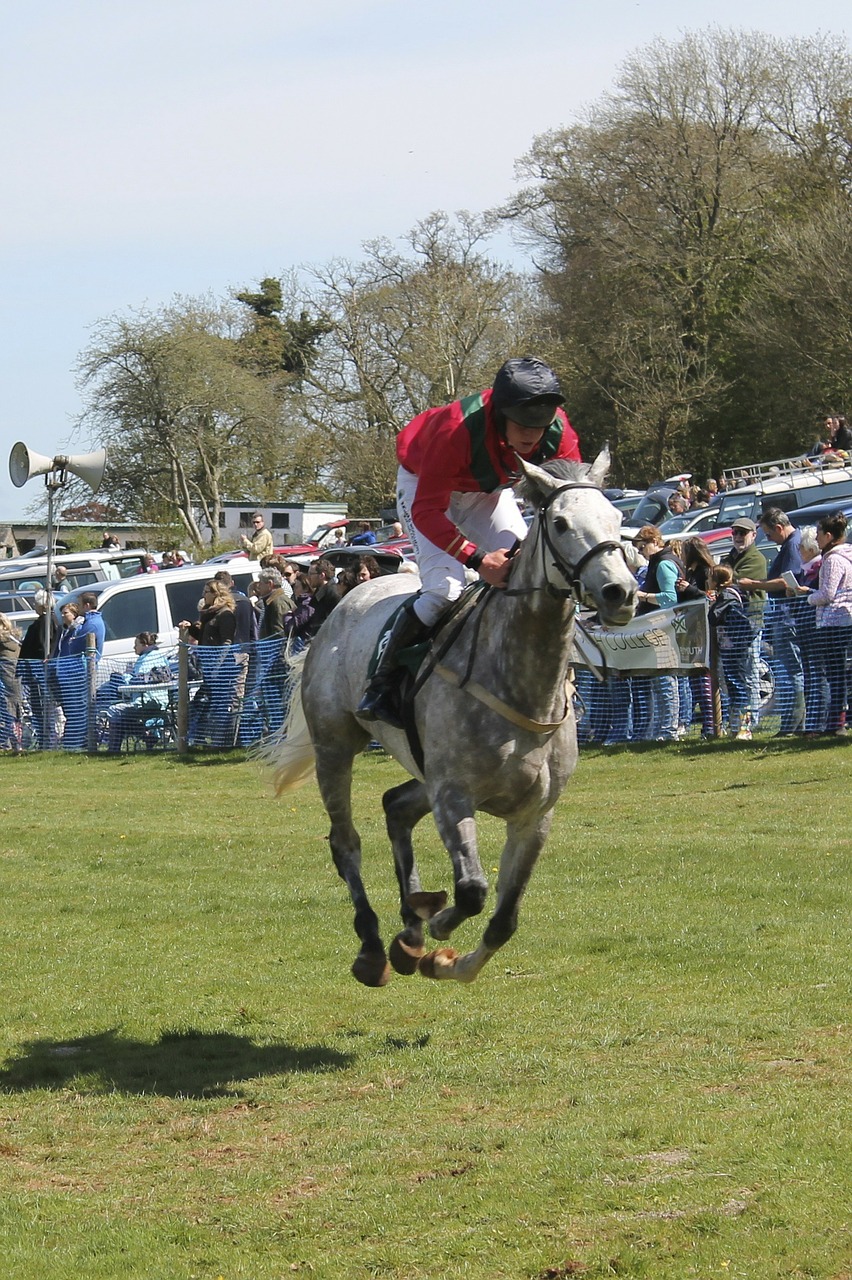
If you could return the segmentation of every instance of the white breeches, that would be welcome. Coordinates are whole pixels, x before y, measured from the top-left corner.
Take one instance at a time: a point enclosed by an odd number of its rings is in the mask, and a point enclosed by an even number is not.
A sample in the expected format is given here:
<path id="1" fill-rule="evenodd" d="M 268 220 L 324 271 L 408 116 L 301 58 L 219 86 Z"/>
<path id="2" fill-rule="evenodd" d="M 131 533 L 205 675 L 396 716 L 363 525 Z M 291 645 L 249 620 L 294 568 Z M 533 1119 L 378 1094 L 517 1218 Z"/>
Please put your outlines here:
<path id="1" fill-rule="evenodd" d="M 419 478 L 400 466 L 397 481 L 397 509 L 399 517 L 413 546 L 422 584 L 422 588 L 414 607 L 416 614 L 425 625 L 432 626 L 451 602 L 458 598 L 467 582 L 473 579 L 461 563 L 429 541 L 414 525 L 411 514 Z M 525 537 L 527 528 L 511 489 L 502 489 L 489 493 L 453 493 L 446 516 L 469 540 L 486 553 L 501 549 L 510 549 L 514 542 Z"/>

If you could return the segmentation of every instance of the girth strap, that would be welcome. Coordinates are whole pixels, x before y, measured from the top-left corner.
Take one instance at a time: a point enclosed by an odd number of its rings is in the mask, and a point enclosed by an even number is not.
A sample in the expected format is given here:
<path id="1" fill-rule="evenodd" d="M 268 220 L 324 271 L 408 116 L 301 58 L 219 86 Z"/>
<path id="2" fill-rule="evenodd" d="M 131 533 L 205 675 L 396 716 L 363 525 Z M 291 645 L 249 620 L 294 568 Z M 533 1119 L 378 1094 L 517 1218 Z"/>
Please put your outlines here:
<path id="1" fill-rule="evenodd" d="M 437 664 L 433 670 L 452 686 L 463 689 L 490 709 L 518 727 L 527 731 L 540 734 L 552 733 L 566 721 L 570 713 L 573 690 L 572 674 L 567 678 L 565 687 L 566 701 L 565 712 L 561 719 L 553 722 L 541 722 L 533 720 L 521 714 L 477 683 L 463 680 L 464 678 L 442 664 Z"/>

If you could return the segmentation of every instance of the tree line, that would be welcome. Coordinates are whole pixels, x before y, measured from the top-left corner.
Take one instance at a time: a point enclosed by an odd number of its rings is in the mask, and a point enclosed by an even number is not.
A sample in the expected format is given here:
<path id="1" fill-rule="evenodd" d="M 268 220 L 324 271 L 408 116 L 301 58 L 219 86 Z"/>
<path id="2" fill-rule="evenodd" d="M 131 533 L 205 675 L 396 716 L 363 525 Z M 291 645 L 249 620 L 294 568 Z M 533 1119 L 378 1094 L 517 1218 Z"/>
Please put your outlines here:
<path id="1" fill-rule="evenodd" d="M 852 63 L 845 41 L 829 35 L 790 40 L 715 28 L 641 49 L 625 62 L 614 85 L 577 123 L 537 137 L 518 165 L 523 188 L 501 208 L 478 214 L 431 213 L 397 245 L 382 239 L 366 244 L 361 257 L 267 279 L 226 299 L 177 299 L 159 311 L 131 313 L 102 322 L 79 362 L 84 427 L 93 444 L 111 444 L 106 499 L 129 518 L 174 521 L 195 544 L 217 528 L 225 497 L 265 500 L 341 498 L 357 513 L 371 514 L 394 499 L 394 436 L 416 412 L 486 386 L 507 355 L 534 351 L 558 369 L 586 456 L 610 440 L 616 480 L 638 484 L 682 468 L 707 476 L 727 465 L 785 456 L 808 448 L 827 412 L 845 409 L 850 384 L 852 249 Z M 528 271 L 513 271 L 488 252 L 494 231 L 508 225 L 529 255 Z"/>

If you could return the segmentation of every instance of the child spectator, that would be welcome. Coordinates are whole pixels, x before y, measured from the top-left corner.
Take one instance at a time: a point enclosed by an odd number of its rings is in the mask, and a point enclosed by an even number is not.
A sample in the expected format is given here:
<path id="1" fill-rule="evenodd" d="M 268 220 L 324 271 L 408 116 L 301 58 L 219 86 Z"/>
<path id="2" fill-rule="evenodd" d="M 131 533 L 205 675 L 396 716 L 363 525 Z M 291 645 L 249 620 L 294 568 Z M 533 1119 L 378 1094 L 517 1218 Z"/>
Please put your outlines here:
<path id="1" fill-rule="evenodd" d="M 729 697 L 728 721 L 729 731 L 739 740 L 752 740 L 751 714 L 746 709 L 749 698 L 747 679 L 748 656 L 753 634 L 746 605 L 738 587 L 734 585 L 732 569 L 728 566 L 720 565 L 709 570 L 707 577 L 709 586 L 716 594 L 709 611 L 710 622 L 715 629 L 718 652 Z"/>

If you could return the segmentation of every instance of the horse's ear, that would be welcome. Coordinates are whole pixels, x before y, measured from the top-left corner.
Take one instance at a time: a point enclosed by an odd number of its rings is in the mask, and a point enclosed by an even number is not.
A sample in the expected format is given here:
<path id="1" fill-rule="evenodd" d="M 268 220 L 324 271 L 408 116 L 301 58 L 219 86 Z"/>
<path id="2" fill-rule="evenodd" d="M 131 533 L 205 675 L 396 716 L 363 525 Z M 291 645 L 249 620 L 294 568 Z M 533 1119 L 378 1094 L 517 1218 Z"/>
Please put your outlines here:
<path id="1" fill-rule="evenodd" d="M 541 468 L 525 460 L 516 454 L 517 459 L 523 478 L 520 487 L 521 494 L 527 501 L 537 506 L 543 504 L 550 492 L 564 485 L 564 479 L 557 478 Z"/>
<path id="2" fill-rule="evenodd" d="M 608 442 L 606 442 L 595 460 L 591 465 L 589 469 L 588 476 L 589 481 L 601 487 L 609 471 L 611 462 L 611 457 Z"/>

